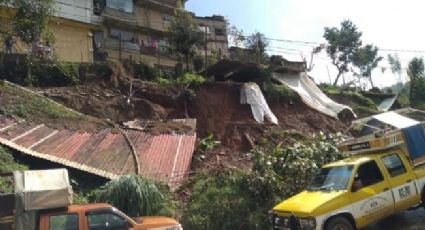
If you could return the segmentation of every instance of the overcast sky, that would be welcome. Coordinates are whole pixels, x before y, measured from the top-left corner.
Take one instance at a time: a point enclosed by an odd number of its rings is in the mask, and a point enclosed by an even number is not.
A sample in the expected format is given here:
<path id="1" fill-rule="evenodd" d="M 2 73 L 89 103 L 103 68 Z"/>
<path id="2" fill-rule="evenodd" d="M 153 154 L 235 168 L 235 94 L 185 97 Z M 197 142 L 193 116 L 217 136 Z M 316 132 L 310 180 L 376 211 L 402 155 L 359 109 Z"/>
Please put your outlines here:
<path id="1" fill-rule="evenodd" d="M 226 16 L 232 24 L 243 30 L 246 35 L 258 31 L 270 38 L 324 43 L 323 35 L 325 27 L 339 26 L 342 20 L 347 19 L 352 20 L 363 34 L 362 39 L 364 44 L 373 44 L 382 49 L 409 50 L 425 51 L 425 0 L 406 0 L 402 1 L 390 0 L 319 0 L 188 0 L 186 8 L 200 16 L 205 16 L 215 14 Z M 279 54 L 291 60 L 300 60 L 300 53 L 308 57 L 313 45 L 272 41 L 270 54 Z M 324 52 L 317 56 L 311 76 L 318 82 L 329 82 L 335 78 L 336 70 Z M 394 84 L 398 80 L 388 68 L 387 55 L 395 52 L 380 51 L 380 55 L 386 58 L 380 64 L 380 68 L 374 71 L 373 76 L 375 85 L 383 87 Z M 409 60 L 415 56 L 422 57 L 425 52 L 397 52 L 404 68 Z M 406 80 L 405 70 L 401 79 Z M 329 69 L 331 79 L 329 79 L 327 69 Z M 381 67 L 386 68 L 384 74 Z M 350 76 L 345 76 L 350 80 Z"/>

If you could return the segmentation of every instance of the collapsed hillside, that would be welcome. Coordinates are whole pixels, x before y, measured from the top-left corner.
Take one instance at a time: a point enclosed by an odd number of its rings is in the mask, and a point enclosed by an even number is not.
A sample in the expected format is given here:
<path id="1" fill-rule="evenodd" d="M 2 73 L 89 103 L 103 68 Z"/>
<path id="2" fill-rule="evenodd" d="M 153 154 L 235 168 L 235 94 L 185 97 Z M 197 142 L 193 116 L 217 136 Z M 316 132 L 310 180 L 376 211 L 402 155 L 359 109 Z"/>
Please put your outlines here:
<path id="1" fill-rule="evenodd" d="M 134 81 L 131 94 L 128 85 L 123 85 L 119 87 L 114 87 L 107 83 L 95 84 L 74 87 L 46 88 L 37 89 L 47 96 L 65 105 L 82 113 L 120 123 L 134 119 L 157 120 L 163 120 L 179 118 L 197 118 L 197 134 L 201 139 L 212 133 L 224 146 L 237 151 L 248 151 L 251 147 L 250 139 L 256 140 L 264 135 L 266 130 L 275 126 L 270 123 L 263 125 L 257 123 L 254 119 L 249 105 L 240 105 L 240 89 L 243 84 L 229 83 L 210 83 L 195 87 L 192 92 L 180 87 L 174 86 L 163 87 L 149 82 Z M 279 119 L 279 127 L 289 130 L 293 129 L 308 135 L 312 135 L 319 131 L 327 133 L 343 132 L 347 127 L 345 123 L 322 114 L 308 107 L 298 98 L 287 100 L 268 96 L 267 100 L 271 109 Z"/>

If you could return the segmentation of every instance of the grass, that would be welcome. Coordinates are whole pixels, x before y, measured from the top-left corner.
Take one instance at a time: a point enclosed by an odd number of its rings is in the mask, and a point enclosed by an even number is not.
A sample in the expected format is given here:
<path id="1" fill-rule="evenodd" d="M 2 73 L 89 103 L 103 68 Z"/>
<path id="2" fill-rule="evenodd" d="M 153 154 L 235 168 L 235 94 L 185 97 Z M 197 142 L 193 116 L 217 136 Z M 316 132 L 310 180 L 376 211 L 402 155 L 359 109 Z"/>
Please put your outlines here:
<path id="1" fill-rule="evenodd" d="M 69 109 L 59 103 L 55 103 L 43 96 L 33 93 L 14 85 L 4 82 L 0 82 L 0 93 L 1 97 L 0 102 L 0 115 L 13 116 L 33 122 L 43 123 L 55 127 L 73 127 L 93 129 L 94 127 L 105 126 L 105 122 L 99 119 L 84 115 Z"/>
<path id="2" fill-rule="evenodd" d="M 4 147 L 0 146 L 0 173 L 7 173 L 15 171 L 27 170 L 28 168 L 27 166 L 19 163 L 15 161 L 10 151 Z M 13 187 L 12 178 L 8 177 L 0 177 L 0 194 L 5 193 L 9 193 L 13 192 Z"/>

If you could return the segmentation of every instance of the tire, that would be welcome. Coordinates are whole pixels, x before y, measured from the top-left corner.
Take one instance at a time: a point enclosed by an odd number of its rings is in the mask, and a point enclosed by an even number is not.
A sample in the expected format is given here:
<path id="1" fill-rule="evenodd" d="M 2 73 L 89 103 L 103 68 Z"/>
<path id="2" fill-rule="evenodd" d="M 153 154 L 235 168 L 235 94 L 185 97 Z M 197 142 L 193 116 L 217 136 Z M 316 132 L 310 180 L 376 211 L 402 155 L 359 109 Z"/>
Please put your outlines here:
<path id="1" fill-rule="evenodd" d="M 340 217 L 334 217 L 332 218 L 328 221 L 327 222 L 325 226 L 325 230 L 355 230 L 354 226 L 352 224 L 347 218 L 339 216 Z"/>

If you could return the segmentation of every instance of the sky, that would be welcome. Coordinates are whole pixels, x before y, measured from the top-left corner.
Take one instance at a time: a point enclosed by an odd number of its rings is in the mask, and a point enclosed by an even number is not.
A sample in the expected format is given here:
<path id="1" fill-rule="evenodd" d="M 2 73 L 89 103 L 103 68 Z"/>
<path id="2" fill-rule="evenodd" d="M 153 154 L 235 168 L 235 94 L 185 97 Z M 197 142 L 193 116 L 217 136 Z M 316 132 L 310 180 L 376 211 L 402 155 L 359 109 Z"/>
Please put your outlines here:
<path id="1" fill-rule="evenodd" d="M 263 33 L 269 38 L 285 40 L 325 43 L 323 36 L 325 27 L 339 27 L 341 22 L 346 19 L 351 20 L 363 34 L 362 38 L 363 44 L 372 44 L 386 50 L 401 50 L 399 51 L 380 51 L 380 55 L 384 57 L 379 66 L 372 74 L 375 86 L 384 87 L 394 84 L 400 80 L 404 82 L 408 80 L 405 69 L 400 78 L 392 74 L 388 64 L 387 55 L 397 53 L 404 69 L 412 57 L 420 57 L 425 55 L 425 1 L 421 0 L 316 0 L 189 0 L 186 4 L 186 9 L 195 13 L 199 16 L 210 16 L 214 14 L 225 16 L 231 24 L 242 30 L 246 36 L 257 31 Z M 310 53 L 314 45 L 301 43 L 271 41 L 269 54 L 279 54 L 290 60 L 302 60 L 301 56 L 306 57 L 309 61 Z M 337 73 L 336 69 L 331 63 L 326 53 L 322 52 L 315 57 L 313 70 L 310 74 L 316 82 L 324 82 L 328 83 L 334 80 Z M 348 81 L 354 79 L 349 73 L 345 76 Z M 407 50 L 415 50 L 424 52 L 404 52 Z"/>

